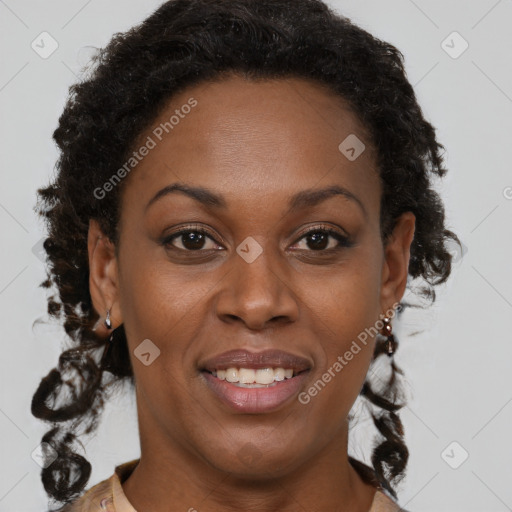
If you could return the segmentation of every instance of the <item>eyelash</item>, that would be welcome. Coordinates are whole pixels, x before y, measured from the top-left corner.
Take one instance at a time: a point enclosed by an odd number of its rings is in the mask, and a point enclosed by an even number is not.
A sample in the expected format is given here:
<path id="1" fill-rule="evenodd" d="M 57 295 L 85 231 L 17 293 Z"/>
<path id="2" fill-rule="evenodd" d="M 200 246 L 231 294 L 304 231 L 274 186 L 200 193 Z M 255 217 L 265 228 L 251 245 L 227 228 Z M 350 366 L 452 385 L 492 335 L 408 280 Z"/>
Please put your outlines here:
<path id="1" fill-rule="evenodd" d="M 351 247 L 353 244 L 348 237 L 333 229 L 325 225 L 319 225 L 302 233 L 294 244 L 298 243 L 312 233 L 322 233 L 331 236 L 339 242 L 338 247 L 327 249 L 322 249 L 317 251 L 311 250 L 307 250 L 306 252 L 328 253 Z M 191 250 L 178 248 L 172 245 L 173 240 L 183 235 L 189 233 L 197 233 L 204 234 L 218 245 L 220 245 L 215 238 L 211 235 L 209 231 L 200 226 L 186 226 L 186 227 L 162 239 L 161 244 L 168 248 L 184 252 L 196 253 L 205 252 L 205 249 Z"/>

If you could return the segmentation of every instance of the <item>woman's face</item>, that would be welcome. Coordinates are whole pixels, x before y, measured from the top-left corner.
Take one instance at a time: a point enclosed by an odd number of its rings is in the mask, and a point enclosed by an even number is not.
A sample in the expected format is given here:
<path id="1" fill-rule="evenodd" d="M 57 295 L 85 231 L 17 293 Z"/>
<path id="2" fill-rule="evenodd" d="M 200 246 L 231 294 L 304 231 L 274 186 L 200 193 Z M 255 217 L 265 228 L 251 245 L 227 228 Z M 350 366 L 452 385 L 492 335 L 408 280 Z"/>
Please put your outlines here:
<path id="1" fill-rule="evenodd" d="M 386 250 L 379 234 L 380 187 L 374 150 L 360 123 L 340 99 L 313 83 L 297 79 L 254 82 L 233 76 L 223 81 L 191 87 L 174 98 L 134 147 L 140 159 L 123 183 L 118 259 L 95 236 L 97 226 L 90 224 L 91 292 L 100 315 L 112 306 L 113 326 L 124 324 L 135 374 L 142 453 L 172 457 L 253 478 L 284 474 L 343 442 L 347 427 L 346 418 L 364 382 L 376 338 L 360 336 L 403 296 L 414 224 L 412 213 L 403 215 Z M 276 349 L 300 358 L 307 372 L 265 388 L 242 388 L 204 371 L 207 361 L 235 348 L 253 353 Z M 229 367 L 294 366 L 294 362 L 278 355 L 275 359 L 223 361 Z M 192 190 L 205 189 L 188 194 L 179 190 L 161 192 L 173 184 Z M 339 193 L 316 192 L 335 188 Z M 265 369 L 257 375 L 275 375 Z M 243 378 L 251 379 L 251 372 L 243 372 Z M 217 360 L 208 369 L 223 365 Z"/>

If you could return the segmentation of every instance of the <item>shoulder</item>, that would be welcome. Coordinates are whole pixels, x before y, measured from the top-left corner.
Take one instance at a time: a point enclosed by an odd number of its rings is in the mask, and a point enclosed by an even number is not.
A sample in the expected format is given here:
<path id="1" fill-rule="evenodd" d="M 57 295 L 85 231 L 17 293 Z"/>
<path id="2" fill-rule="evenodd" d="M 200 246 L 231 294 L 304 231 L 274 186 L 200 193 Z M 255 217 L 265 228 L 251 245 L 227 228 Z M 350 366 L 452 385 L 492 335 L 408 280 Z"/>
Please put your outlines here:
<path id="1" fill-rule="evenodd" d="M 140 459 L 135 459 L 119 465 L 115 467 L 114 473 L 108 478 L 95 485 L 88 490 L 81 496 L 71 503 L 58 510 L 57 512 L 135 512 L 124 496 L 122 489 L 121 484 L 131 473 L 138 463 Z"/>
<path id="2" fill-rule="evenodd" d="M 57 512 L 116 512 L 113 507 L 112 486 L 112 476 L 95 485 L 74 501 L 61 509 Z"/>
<path id="3" fill-rule="evenodd" d="M 409 512 L 399 506 L 397 502 L 392 499 L 385 491 L 377 489 L 369 512 Z"/>

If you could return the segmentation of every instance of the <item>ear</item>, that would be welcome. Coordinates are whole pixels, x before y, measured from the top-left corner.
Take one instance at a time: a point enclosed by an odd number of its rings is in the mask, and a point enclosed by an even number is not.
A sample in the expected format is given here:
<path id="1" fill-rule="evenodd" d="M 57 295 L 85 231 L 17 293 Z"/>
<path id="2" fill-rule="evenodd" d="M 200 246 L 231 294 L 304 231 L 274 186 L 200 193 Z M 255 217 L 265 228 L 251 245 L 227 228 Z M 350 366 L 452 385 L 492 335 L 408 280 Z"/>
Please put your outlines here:
<path id="1" fill-rule="evenodd" d="M 89 283 L 90 292 L 93 306 L 100 316 L 100 319 L 94 329 L 100 336 L 105 337 L 111 332 L 106 327 L 104 323 L 106 316 L 107 310 L 110 309 L 110 317 L 113 329 L 122 323 L 122 318 L 119 303 L 118 268 L 114 245 L 102 231 L 97 221 L 90 218 L 88 234 Z"/>
<path id="2" fill-rule="evenodd" d="M 410 247 L 413 240 L 415 229 L 415 222 L 416 218 L 412 212 L 404 212 L 398 220 L 394 229 L 385 248 L 385 259 L 382 272 L 381 291 L 381 311 L 385 312 L 390 310 L 394 304 L 399 302 L 402 298 L 407 284 L 408 270 L 410 258 Z"/>

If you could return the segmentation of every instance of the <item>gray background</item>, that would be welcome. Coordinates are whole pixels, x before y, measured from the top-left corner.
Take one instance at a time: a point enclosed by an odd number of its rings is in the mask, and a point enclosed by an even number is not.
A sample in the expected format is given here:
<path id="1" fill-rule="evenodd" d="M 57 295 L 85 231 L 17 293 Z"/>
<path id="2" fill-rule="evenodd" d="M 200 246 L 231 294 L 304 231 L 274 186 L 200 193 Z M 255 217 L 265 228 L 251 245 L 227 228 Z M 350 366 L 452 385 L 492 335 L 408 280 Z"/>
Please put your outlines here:
<path id="1" fill-rule="evenodd" d="M 407 73 L 427 117 L 436 127 L 439 138 L 447 150 L 445 157 L 449 173 L 439 186 L 446 205 L 448 227 L 457 231 L 466 248 L 455 267 L 450 283 L 439 290 L 437 303 L 427 311 L 404 314 L 401 324 L 395 327 L 402 342 L 396 361 L 405 370 L 410 394 L 409 403 L 402 413 L 411 454 L 407 479 L 403 481 L 400 504 L 415 512 L 473 511 L 498 512 L 512 509 L 510 424 L 512 417 L 512 389 L 510 320 L 512 311 L 512 276 L 510 271 L 512 198 L 512 175 L 510 167 L 512 123 L 512 73 L 510 68 L 512 1 L 345 0 L 328 3 L 378 37 L 396 45 L 405 55 Z M 40 468 L 31 456 L 48 427 L 30 414 L 30 400 L 42 377 L 56 364 L 65 338 L 60 327 L 46 323 L 46 293 L 38 285 L 45 277 L 44 266 L 35 254 L 44 231 L 33 211 L 36 189 L 47 182 L 58 154 L 51 139 L 70 86 L 90 54 L 88 46 L 103 47 L 115 32 L 124 31 L 150 14 L 162 2 L 151 0 L 56 0 L 52 2 L 0 0 L 0 33 L 3 62 L 0 70 L 1 148 L 0 228 L 1 232 L 0 301 L 3 355 L 0 361 L 0 426 L 2 453 L 0 481 L 0 511 L 33 512 L 45 509 L 47 498 L 40 481 Z M 115 465 L 139 456 L 134 397 L 120 395 L 107 405 L 97 436 L 83 440 L 87 455 L 94 468 L 88 486 L 110 476 Z M 45 60 L 30 47 L 44 30 L 58 42 L 58 49 Z M 369 422 L 362 419 L 351 440 L 351 450 L 358 456 L 367 457 L 359 446 L 369 445 Z M 470 45 L 461 55 L 462 37 Z"/>

